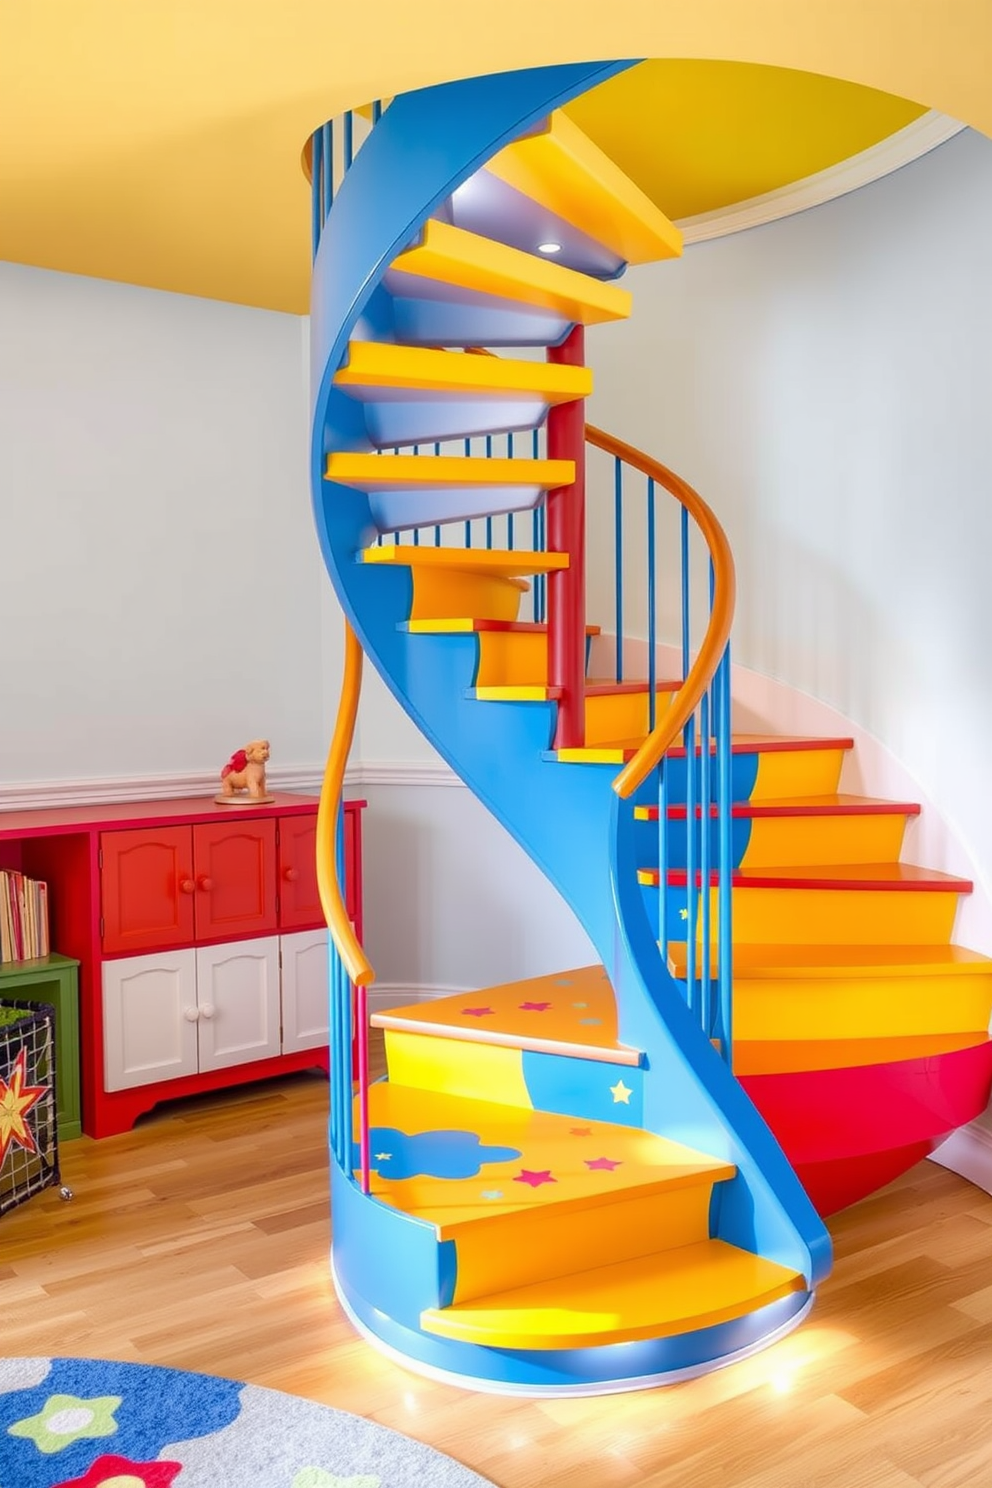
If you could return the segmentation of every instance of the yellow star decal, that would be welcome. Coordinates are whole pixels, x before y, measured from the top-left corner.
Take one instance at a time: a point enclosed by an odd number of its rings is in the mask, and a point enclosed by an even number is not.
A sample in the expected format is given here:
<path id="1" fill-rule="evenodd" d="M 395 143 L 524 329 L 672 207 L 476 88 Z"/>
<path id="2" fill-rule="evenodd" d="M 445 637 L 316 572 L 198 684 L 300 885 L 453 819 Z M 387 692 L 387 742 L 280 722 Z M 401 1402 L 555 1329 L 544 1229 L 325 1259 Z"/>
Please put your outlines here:
<path id="1" fill-rule="evenodd" d="M 626 1087 L 621 1078 L 616 1085 L 610 1087 L 610 1092 L 613 1097 L 614 1103 L 618 1103 L 629 1104 L 632 1090 Z"/>
<path id="2" fill-rule="evenodd" d="M 9 1147 L 14 1141 L 30 1153 L 36 1152 L 34 1139 L 25 1119 L 28 1112 L 49 1090 L 45 1085 L 34 1086 L 26 1084 L 26 1050 L 22 1047 L 15 1061 L 9 1083 L 0 1075 L 0 1167 L 2 1167 Z"/>

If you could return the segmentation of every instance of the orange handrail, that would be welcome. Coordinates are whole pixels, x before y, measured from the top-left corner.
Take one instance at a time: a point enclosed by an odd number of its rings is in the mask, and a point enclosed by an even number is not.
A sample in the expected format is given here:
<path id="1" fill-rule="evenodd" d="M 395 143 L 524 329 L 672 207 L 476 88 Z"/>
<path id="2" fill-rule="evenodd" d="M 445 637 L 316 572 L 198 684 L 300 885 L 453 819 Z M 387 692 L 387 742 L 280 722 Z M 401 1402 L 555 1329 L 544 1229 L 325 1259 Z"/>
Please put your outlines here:
<path id="1" fill-rule="evenodd" d="M 709 506 L 689 484 L 657 460 L 592 425 L 586 425 L 587 443 L 633 466 L 672 494 L 695 520 L 709 548 L 714 571 L 713 598 L 707 630 L 695 661 L 668 709 L 636 753 L 613 782 L 613 789 L 622 798 L 629 797 L 657 765 L 682 731 L 711 682 L 725 650 L 733 623 L 736 589 L 734 562 L 726 534 Z"/>
<path id="2" fill-rule="evenodd" d="M 345 659 L 339 708 L 320 795 L 316 833 L 316 861 L 318 886 L 321 903 L 330 934 L 352 982 L 357 986 L 369 986 L 375 979 L 375 974 L 355 933 L 349 918 L 337 866 L 337 828 L 342 800 L 345 769 L 353 738 L 361 687 L 363 655 L 359 641 L 350 625 L 345 620 Z"/>

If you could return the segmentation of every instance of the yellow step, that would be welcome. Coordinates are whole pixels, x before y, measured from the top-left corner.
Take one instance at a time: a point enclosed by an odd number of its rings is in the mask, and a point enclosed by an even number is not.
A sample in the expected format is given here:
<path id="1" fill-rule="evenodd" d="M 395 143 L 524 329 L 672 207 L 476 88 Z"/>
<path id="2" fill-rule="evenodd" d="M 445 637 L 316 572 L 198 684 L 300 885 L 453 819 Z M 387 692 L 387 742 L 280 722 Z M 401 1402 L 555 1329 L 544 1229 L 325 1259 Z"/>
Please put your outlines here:
<path id="1" fill-rule="evenodd" d="M 440 1239 L 456 1239 L 467 1230 L 515 1215 L 528 1215 L 553 1209 L 559 1216 L 571 1216 L 637 1196 L 658 1195 L 711 1184 L 734 1176 L 735 1165 L 639 1128 L 569 1116 L 533 1108 L 409 1087 L 390 1079 L 370 1086 L 370 1127 L 403 1133 L 408 1140 L 424 1133 L 469 1133 L 489 1149 L 513 1150 L 514 1156 L 485 1160 L 477 1174 L 463 1179 L 422 1174 L 401 1178 L 388 1176 L 395 1153 L 378 1163 L 376 1144 L 373 1140 L 371 1191 L 376 1199 L 434 1226 Z M 549 1176 L 537 1184 L 519 1179 L 521 1172 Z M 604 1070 L 604 1080 L 615 1078 Z"/>
<path id="2" fill-rule="evenodd" d="M 488 162 L 485 169 L 518 191 L 536 201 L 630 263 L 647 263 L 682 255 L 682 236 L 679 230 L 635 183 L 561 111 L 553 112 L 542 131 L 531 134 L 506 147 Z"/>
<path id="3" fill-rule="evenodd" d="M 534 397 L 551 406 L 590 396 L 594 383 L 590 368 L 430 349 L 396 344 L 354 341 L 349 346 L 347 363 L 335 374 L 334 385 L 352 391 L 367 390 L 373 397 L 389 390 L 417 391 L 432 395 L 447 394 L 500 397 L 509 395 Z"/>
<path id="4" fill-rule="evenodd" d="M 974 1033 L 987 1027 L 992 1009 L 992 960 L 962 947 L 932 944 L 809 943 L 805 944 L 734 944 L 734 1042 L 888 1039 Z M 669 967 L 680 980 L 686 973 L 685 945 L 669 946 Z"/>
<path id="5" fill-rule="evenodd" d="M 411 544 L 372 546 L 361 551 L 359 562 L 410 568 L 413 581 L 413 600 L 408 622 L 414 629 L 452 615 L 504 623 L 516 621 L 521 597 L 529 588 L 524 576 L 568 568 L 568 555 L 557 553 L 435 547 Z"/>
<path id="6" fill-rule="evenodd" d="M 439 1336 L 489 1347 L 540 1349 L 591 1347 L 679 1335 L 742 1317 L 791 1294 L 805 1290 L 805 1280 L 795 1271 L 717 1240 L 708 1240 L 507 1290 L 443 1308 L 425 1309 L 420 1318 L 422 1328 Z"/>
<path id="7" fill-rule="evenodd" d="M 366 492 L 445 488 L 536 487 L 546 490 L 569 485 L 576 479 L 574 462 L 567 460 L 514 459 L 456 456 L 333 453 L 326 458 L 325 479 Z"/>
<path id="8" fill-rule="evenodd" d="M 557 314 L 570 322 L 588 325 L 627 319 L 631 311 L 631 296 L 625 291 L 568 268 L 441 222 L 431 221 L 426 224 L 421 243 L 403 252 L 393 261 L 386 281 L 389 288 L 392 274 L 402 274 Z"/>

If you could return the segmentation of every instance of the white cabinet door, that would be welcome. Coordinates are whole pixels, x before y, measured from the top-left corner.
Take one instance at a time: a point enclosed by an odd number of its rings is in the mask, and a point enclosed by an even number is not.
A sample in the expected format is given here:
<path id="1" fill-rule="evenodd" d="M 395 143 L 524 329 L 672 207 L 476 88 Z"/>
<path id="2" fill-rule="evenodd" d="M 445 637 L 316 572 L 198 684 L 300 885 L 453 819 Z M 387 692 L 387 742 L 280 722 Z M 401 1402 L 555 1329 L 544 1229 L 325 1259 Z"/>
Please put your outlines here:
<path id="1" fill-rule="evenodd" d="M 277 1056 L 280 1052 L 279 937 L 265 938 L 206 947 L 196 949 L 199 1067 L 201 1072 L 233 1066 Z"/>
<path id="2" fill-rule="evenodd" d="M 281 941 L 282 971 L 283 1053 L 327 1046 L 329 1035 L 328 947 L 326 929 L 284 935 Z"/>
<path id="3" fill-rule="evenodd" d="M 103 963 L 103 982 L 105 1089 L 111 1092 L 197 1073 L 197 1042 L 196 953 L 192 949 L 162 952 Z"/>

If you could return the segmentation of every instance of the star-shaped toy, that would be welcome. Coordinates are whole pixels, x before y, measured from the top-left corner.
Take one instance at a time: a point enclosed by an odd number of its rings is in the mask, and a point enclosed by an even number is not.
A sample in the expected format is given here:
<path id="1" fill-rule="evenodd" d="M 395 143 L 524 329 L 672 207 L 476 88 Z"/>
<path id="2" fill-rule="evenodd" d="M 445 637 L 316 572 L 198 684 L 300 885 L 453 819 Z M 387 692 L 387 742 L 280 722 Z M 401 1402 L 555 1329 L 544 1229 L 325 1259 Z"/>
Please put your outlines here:
<path id="1" fill-rule="evenodd" d="M 604 1157 L 600 1157 L 592 1160 L 584 1160 L 587 1167 L 591 1170 L 613 1171 L 623 1163 L 619 1160 L 614 1160 Z"/>
<path id="2" fill-rule="evenodd" d="M 36 1149 L 34 1138 L 25 1118 L 34 1105 L 48 1092 L 48 1086 L 27 1084 L 26 1049 L 22 1047 L 14 1063 L 9 1082 L 0 1075 L 0 1168 L 3 1164 L 10 1144 L 16 1143 L 30 1153 L 35 1153 Z"/>
<path id="3" fill-rule="evenodd" d="M 513 1181 L 524 1183 L 533 1188 L 558 1181 L 551 1175 L 550 1170 L 537 1171 L 521 1170 L 520 1174 L 515 1176 Z"/>
<path id="4" fill-rule="evenodd" d="M 491 1007 L 485 1006 L 486 1007 L 469 1008 L 465 1008 L 461 1010 L 464 1015 L 476 1017 L 481 1017 L 490 1015 L 494 1015 L 494 1011 Z"/>
<path id="5" fill-rule="evenodd" d="M 610 1092 L 613 1098 L 613 1103 L 621 1103 L 629 1105 L 632 1089 L 626 1087 L 621 1078 L 615 1086 L 610 1087 Z"/>
<path id="6" fill-rule="evenodd" d="M 519 1005 L 520 1010 L 536 1011 L 541 1012 L 549 1010 L 553 1005 L 549 1002 L 526 1002 Z"/>

